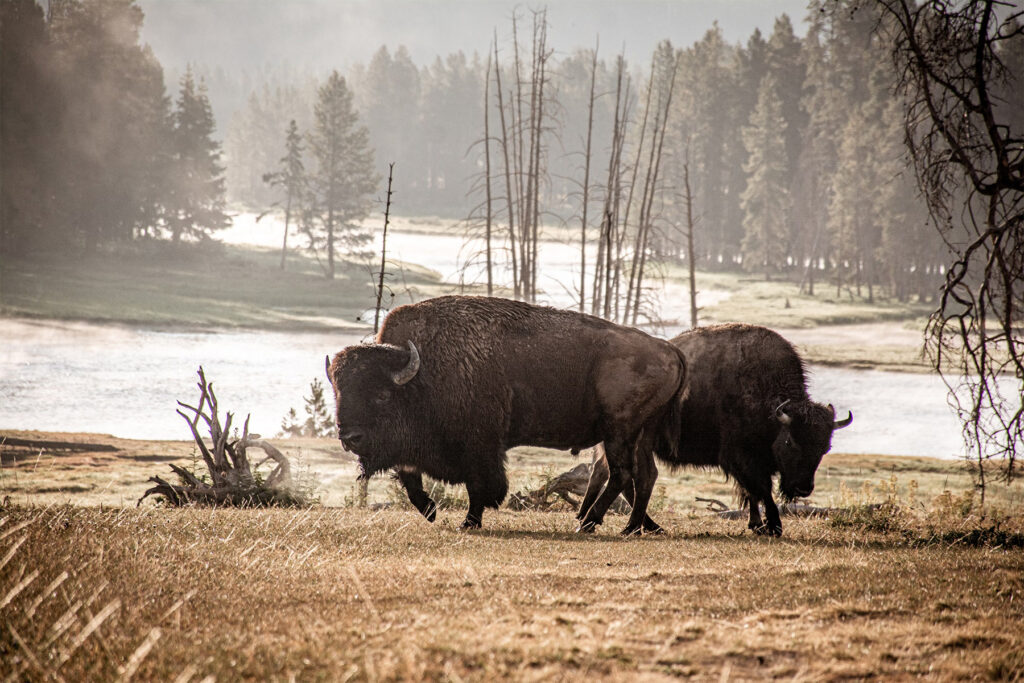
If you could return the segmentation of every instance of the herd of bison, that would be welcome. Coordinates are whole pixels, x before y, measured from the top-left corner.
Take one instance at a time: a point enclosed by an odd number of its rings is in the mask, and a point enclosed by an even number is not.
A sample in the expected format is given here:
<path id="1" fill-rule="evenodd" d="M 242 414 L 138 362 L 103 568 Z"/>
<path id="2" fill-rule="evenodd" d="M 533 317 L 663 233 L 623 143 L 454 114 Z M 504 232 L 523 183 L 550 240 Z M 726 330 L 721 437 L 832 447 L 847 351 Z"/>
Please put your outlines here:
<path id="1" fill-rule="evenodd" d="M 579 514 L 579 531 L 592 532 L 620 492 L 632 498 L 632 510 L 624 535 L 662 530 L 646 513 L 657 475 L 656 459 L 669 466 L 718 467 L 735 481 L 742 501 L 749 509 L 749 526 L 755 533 L 779 536 L 783 529 L 773 494 L 773 475 L 778 474 L 780 495 L 788 499 L 811 495 L 817 466 L 830 447 L 833 431 L 851 424 L 852 414 L 838 421 L 833 407 L 809 400 L 802 360 L 792 346 L 775 332 L 759 326 L 728 324 L 694 329 L 668 341 L 588 315 L 498 298 L 448 295 L 396 308 L 387 316 L 374 344 L 347 347 L 327 363 L 327 374 L 335 393 L 339 440 L 358 457 L 362 478 L 392 469 L 414 505 L 429 521 L 435 518 L 436 506 L 423 488 L 422 474 L 450 483 L 465 483 L 470 507 L 461 528 L 480 528 L 484 507 L 498 508 L 507 495 L 506 450 L 523 445 L 578 451 L 603 443 L 603 455 L 595 465 Z"/>

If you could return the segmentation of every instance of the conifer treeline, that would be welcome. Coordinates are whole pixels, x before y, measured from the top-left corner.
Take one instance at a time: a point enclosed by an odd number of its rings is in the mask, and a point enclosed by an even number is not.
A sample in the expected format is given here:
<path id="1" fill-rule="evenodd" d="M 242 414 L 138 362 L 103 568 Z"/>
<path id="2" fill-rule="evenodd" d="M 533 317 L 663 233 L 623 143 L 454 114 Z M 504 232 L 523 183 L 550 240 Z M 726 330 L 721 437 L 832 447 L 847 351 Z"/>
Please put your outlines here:
<path id="1" fill-rule="evenodd" d="M 695 45 L 674 49 L 679 69 L 668 125 L 658 196 L 650 208 L 652 230 L 647 249 L 657 258 L 682 258 L 684 237 L 683 165 L 688 161 L 696 215 L 695 254 L 702 268 L 744 269 L 761 277 L 789 277 L 811 291 L 825 285 L 844 295 L 873 298 L 879 290 L 898 299 L 932 298 L 947 254 L 939 233 L 930 226 L 905 159 L 900 101 L 894 97 L 890 49 L 875 30 L 880 16 L 863 3 L 820 1 L 809 7 L 807 36 L 797 37 L 790 17 L 780 16 L 767 38 L 756 30 L 744 44 L 729 45 L 716 24 Z M 350 78 L 357 108 L 368 127 L 378 169 L 397 161 L 396 196 L 403 213 L 466 217 L 482 201 L 484 90 L 489 83 L 491 137 L 498 135 L 498 98 L 514 99 L 515 44 L 497 42 L 504 92 L 497 92 L 495 75 L 486 58 L 455 53 L 419 69 L 404 48 L 380 48 L 367 65 L 355 67 Z M 547 222 L 578 225 L 582 210 L 583 156 L 588 136 L 594 141 L 590 169 L 607 168 L 616 116 L 617 54 L 600 54 L 594 71 L 592 49 L 554 54 L 545 76 L 546 119 L 541 212 Z M 312 89 L 300 83 L 267 83 L 233 119 L 226 139 L 232 197 L 263 207 L 277 197 L 259 179 L 269 160 L 281 158 L 287 122 L 294 117 L 306 129 Z M 629 65 L 626 72 L 634 84 L 623 107 L 636 122 L 644 115 L 645 65 Z M 605 198 L 592 171 L 587 195 L 590 230 L 598 232 Z M 504 206 L 503 184 L 495 179 L 492 205 Z M 592 115 L 588 104 L 592 75 L 597 95 Z"/>
<path id="2" fill-rule="evenodd" d="M 215 141 L 213 117 L 205 87 L 189 69 L 181 79 L 179 94 L 173 104 L 166 93 L 162 68 L 148 48 L 138 44 L 143 15 L 133 0 L 49 0 L 47 15 L 34 0 L 5 0 L 0 6 L 2 57 L 0 80 L 2 116 L 0 222 L 0 252 L 13 253 L 42 250 L 72 255 L 139 238 L 196 239 L 226 225 L 224 180 L 219 144 Z"/>

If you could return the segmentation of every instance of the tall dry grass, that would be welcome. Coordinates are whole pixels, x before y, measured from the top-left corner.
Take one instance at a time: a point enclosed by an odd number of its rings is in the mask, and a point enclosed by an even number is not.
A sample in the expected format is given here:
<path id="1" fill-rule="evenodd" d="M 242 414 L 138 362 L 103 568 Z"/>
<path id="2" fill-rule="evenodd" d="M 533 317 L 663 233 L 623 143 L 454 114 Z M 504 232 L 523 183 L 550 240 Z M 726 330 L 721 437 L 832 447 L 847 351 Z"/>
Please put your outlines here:
<path id="1" fill-rule="evenodd" d="M 0 512 L 0 677 L 11 680 L 364 680 L 625 679 L 693 676 L 703 679 L 784 677 L 808 680 L 918 676 L 1004 679 L 1024 676 L 1024 557 L 1018 520 L 1001 521 L 1003 535 L 945 537 L 922 516 L 905 516 L 892 528 L 877 528 L 868 520 L 786 520 L 786 536 L 778 541 L 753 536 L 736 522 L 665 511 L 658 519 L 674 530 L 669 536 L 622 539 L 615 532 L 625 521 L 615 517 L 595 536 L 575 536 L 570 513 L 489 512 L 482 532 L 458 532 L 463 510 L 443 511 L 433 526 L 410 511 L 312 508 L 302 510 L 112 509 L 53 506 L 9 507 Z"/>

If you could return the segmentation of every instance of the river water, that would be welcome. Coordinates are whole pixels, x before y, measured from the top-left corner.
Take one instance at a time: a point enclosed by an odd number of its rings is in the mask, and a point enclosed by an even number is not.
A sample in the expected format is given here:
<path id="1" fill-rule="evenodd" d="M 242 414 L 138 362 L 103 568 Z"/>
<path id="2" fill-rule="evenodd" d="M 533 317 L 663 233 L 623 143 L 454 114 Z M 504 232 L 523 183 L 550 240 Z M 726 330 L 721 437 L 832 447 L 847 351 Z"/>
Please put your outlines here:
<path id="1" fill-rule="evenodd" d="M 335 332 L 173 331 L 43 320 L 0 319 L 0 429 L 26 429 L 107 433 L 126 438 L 190 440 L 188 426 L 175 412 L 177 400 L 192 404 L 198 398 L 196 369 L 199 362 L 214 385 L 222 409 L 238 410 L 237 425 L 251 412 L 250 430 L 268 436 L 277 434 L 283 417 L 292 406 L 300 413 L 312 380 L 324 377 L 324 356 L 365 340 L 369 330 L 347 328 Z M 962 449 L 958 421 L 947 403 L 947 391 L 937 376 L 812 366 L 808 375 L 813 399 L 834 404 L 840 415 L 851 409 L 856 415 L 852 426 L 835 434 L 833 450 L 843 452 L 955 457 Z M 388 235 L 393 258 L 422 264 L 439 272 L 448 282 L 458 282 L 462 238 L 396 231 Z M 578 251 L 570 245 L 549 243 L 542 249 L 550 305 L 571 306 Z M 242 216 L 228 239 L 276 246 L 280 234 L 272 223 L 258 231 L 252 218 Z M 688 301 L 685 290 L 662 296 L 665 301 Z M 706 293 L 705 304 L 722 293 Z"/>

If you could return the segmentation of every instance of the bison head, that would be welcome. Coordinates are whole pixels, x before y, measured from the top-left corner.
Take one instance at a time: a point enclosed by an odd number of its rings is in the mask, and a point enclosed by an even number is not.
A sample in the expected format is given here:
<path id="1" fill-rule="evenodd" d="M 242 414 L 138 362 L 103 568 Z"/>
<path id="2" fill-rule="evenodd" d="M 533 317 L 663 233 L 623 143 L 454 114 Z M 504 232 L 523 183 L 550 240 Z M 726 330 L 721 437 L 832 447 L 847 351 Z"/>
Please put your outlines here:
<path id="1" fill-rule="evenodd" d="M 414 441 L 412 423 L 416 416 L 415 406 L 411 406 L 407 395 L 411 389 L 408 385 L 417 375 L 420 365 L 419 353 L 410 340 L 406 349 L 386 344 L 378 344 L 350 347 L 340 352 L 327 366 L 327 374 L 335 393 L 338 436 L 345 448 L 357 455 L 363 478 L 395 466 Z"/>
<path id="2" fill-rule="evenodd" d="M 852 421 L 852 412 L 844 420 L 836 421 L 834 407 L 830 404 L 826 406 L 805 400 L 797 402 L 785 401 L 775 409 L 775 418 L 779 424 L 779 430 L 772 447 L 773 452 L 780 475 L 780 488 L 783 496 L 790 499 L 809 496 L 813 492 L 815 474 L 823 456 L 830 449 L 833 431 L 849 425 Z"/>

